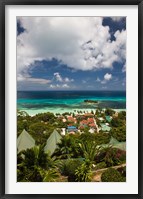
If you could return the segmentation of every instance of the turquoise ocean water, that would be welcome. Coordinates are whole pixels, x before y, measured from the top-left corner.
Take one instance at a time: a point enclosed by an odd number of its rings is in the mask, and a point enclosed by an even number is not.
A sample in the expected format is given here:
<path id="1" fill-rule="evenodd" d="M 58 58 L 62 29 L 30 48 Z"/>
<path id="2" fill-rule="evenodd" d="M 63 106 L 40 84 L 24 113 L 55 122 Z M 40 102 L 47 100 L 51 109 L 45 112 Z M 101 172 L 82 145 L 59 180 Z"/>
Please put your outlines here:
<path id="1" fill-rule="evenodd" d="M 72 112 L 76 110 L 80 110 L 87 111 L 94 110 L 99 107 L 100 108 L 105 108 L 122 109 L 126 109 L 126 92 L 124 91 L 18 91 L 17 94 L 17 108 L 20 110 L 24 110 L 28 112 L 31 115 L 42 112 L 47 112 L 47 111 L 56 113 L 61 112 Z M 85 103 L 84 100 L 95 100 L 99 102 L 96 104 Z"/>

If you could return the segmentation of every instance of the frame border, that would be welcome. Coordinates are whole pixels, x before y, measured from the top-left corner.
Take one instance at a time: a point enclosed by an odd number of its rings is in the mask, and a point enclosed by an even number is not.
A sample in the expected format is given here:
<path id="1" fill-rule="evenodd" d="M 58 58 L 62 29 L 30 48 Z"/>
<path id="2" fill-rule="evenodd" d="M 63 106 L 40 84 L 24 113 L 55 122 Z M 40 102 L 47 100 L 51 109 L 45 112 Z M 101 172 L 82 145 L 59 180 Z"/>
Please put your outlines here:
<path id="1" fill-rule="evenodd" d="M 143 128 L 143 124 L 142 120 L 143 116 L 143 80 L 142 76 L 143 72 L 143 55 L 142 57 L 143 49 L 143 9 L 143 0 L 87 0 L 89 1 L 81 0 L 76 1 L 74 0 L 69 0 L 68 3 L 64 0 L 24 0 L 18 1 L 20 0 L 0 0 L 0 58 L 0 122 L 0 179 L 0 199 L 5 199 L 12 198 L 10 199 L 21 198 L 21 199 L 28 198 L 26 199 L 35 198 L 39 199 L 42 198 L 48 198 L 57 199 L 68 198 L 72 199 L 77 197 L 80 198 L 85 198 L 116 199 L 143 199 L 143 174 L 142 170 L 143 166 L 143 152 L 142 154 L 143 146 L 143 137 L 142 132 Z M 5 5 L 138 5 L 138 119 L 138 133 L 139 131 L 138 138 L 138 194 L 89 194 L 32 194 L 6 194 L 5 191 L 5 126 L 6 124 L 5 113 L 5 60 L 6 56 L 5 51 Z"/>

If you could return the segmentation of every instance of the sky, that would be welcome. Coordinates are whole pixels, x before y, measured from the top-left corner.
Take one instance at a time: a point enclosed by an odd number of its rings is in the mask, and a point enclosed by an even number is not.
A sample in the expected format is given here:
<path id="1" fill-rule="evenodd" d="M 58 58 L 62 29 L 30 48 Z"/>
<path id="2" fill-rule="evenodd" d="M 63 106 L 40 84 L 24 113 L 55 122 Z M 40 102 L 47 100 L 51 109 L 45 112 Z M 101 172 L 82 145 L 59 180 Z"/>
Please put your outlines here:
<path id="1" fill-rule="evenodd" d="M 17 89 L 22 91 L 27 90 L 126 90 L 126 17 L 18 17 L 17 20 Z"/>

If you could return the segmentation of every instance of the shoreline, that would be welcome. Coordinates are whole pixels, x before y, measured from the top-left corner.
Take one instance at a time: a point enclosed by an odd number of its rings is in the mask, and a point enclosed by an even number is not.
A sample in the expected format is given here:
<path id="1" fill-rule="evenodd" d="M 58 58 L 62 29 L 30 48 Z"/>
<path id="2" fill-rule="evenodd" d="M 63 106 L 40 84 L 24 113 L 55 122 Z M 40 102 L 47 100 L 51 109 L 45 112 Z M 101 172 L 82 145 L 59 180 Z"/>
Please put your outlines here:
<path id="1" fill-rule="evenodd" d="M 95 112 L 96 110 L 96 108 L 92 109 L 89 108 L 85 109 L 70 109 L 66 108 L 68 109 L 64 108 L 65 109 L 60 108 L 58 109 L 34 109 L 36 110 L 28 109 L 29 110 L 25 109 L 18 109 L 18 110 L 27 112 L 30 116 L 33 116 L 37 114 L 42 113 L 50 112 L 55 114 L 59 113 L 60 114 L 66 113 L 64 112 L 75 113 L 75 114 L 78 113 L 80 111 L 87 113 L 90 113 L 91 111 Z M 117 112 L 124 111 L 126 111 L 126 109 L 111 109 Z M 103 109 L 104 110 L 107 108 Z"/>

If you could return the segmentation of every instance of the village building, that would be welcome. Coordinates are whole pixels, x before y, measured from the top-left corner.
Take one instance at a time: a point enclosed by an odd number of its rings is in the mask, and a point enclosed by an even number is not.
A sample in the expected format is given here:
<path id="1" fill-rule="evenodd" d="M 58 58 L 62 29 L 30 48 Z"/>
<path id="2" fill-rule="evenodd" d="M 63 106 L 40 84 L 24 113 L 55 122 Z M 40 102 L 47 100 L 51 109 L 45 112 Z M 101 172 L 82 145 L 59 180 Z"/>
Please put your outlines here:
<path id="1" fill-rule="evenodd" d="M 64 122 L 68 121 L 64 118 L 61 120 Z"/>
<path id="2" fill-rule="evenodd" d="M 77 132 L 78 130 L 76 126 L 69 126 L 68 125 L 67 130 L 68 133 L 73 132 Z"/>
<path id="3" fill-rule="evenodd" d="M 112 118 L 111 116 L 105 116 L 106 120 L 109 122 L 111 122 Z"/>
<path id="4" fill-rule="evenodd" d="M 61 128 L 61 135 L 64 135 L 62 136 L 66 135 L 66 128 Z"/>
<path id="5" fill-rule="evenodd" d="M 104 118 L 102 117 L 97 118 L 101 121 L 104 121 Z"/>
<path id="6" fill-rule="evenodd" d="M 101 125 L 101 130 L 107 132 L 109 132 L 111 128 L 112 127 L 110 127 L 107 125 L 103 123 Z"/>
<path id="7" fill-rule="evenodd" d="M 67 118 L 68 122 L 70 122 L 77 123 L 77 122 L 76 118 L 71 117 L 73 116 L 68 116 Z"/>
<path id="8" fill-rule="evenodd" d="M 94 128 L 90 128 L 89 131 L 91 133 L 95 133 L 95 129 Z"/>
<path id="9" fill-rule="evenodd" d="M 46 146 L 44 147 L 44 151 L 50 155 L 52 155 L 57 147 L 57 144 L 61 142 L 61 139 L 62 137 L 55 129 L 48 139 L 46 143 Z"/>
<path id="10" fill-rule="evenodd" d="M 31 148 L 35 146 L 35 141 L 29 133 L 24 129 L 20 135 L 19 136 L 17 140 L 17 147 L 18 153 L 23 150 L 26 150 Z"/>

